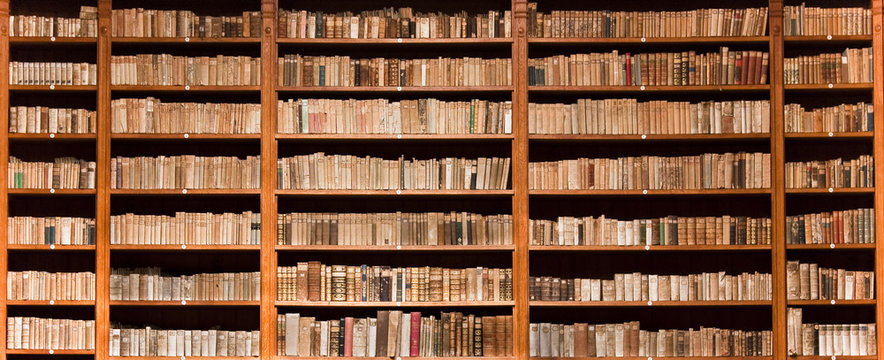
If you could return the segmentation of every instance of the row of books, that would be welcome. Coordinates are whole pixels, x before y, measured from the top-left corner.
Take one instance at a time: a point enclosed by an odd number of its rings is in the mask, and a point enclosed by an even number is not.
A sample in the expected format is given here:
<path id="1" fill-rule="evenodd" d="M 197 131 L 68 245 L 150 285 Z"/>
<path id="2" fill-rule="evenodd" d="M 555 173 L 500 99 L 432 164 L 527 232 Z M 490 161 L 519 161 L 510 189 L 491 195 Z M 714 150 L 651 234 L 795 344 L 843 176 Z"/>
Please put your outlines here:
<path id="1" fill-rule="evenodd" d="M 609 53 L 596 53 L 565 55 L 558 55 L 542 58 L 533 58 L 528 60 L 528 85 L 589 86 L 688 85 L 742 85 L 767 84 L 769 53 L 759 51 L 731 51 L 726 47 L 722 47 L 718 53 L 699 54 L 694 51 L 667 53 L 621 53 L 616 50 Z"/>
<path id="2" fill-rule="evenodd" d="M 868 48 L 849 48 L 840 53 L 826 53 L 808 56 L 800 56 L 793 58 L 784 58 L 784 84 L 816 84 L 869 83 L 873 82 L 873 71 L 872 48 Z"/>
<path id="3" fill-rule="evenodd" d="M 745 272 L 738 275 L 729 275 L 723 271 L 683 275 L 666 275 L 634 273 L 615 273 L 612 279 L 592 279 L 586 278 L 564 279 L 549 277 L 529 277 L 529 299 L 539 301 L 746 301 L 771 300 L 772 288 L 772 279 L 770 274 Z"/>
<path id="4" fill-rule="evenodd" d="M 13 156 L 9 156 L 8 169 L 8 188 L 46 189 L 95 189 L 96 163 L 92 161 L 79 160 L 72 157 L 57 158 L 52 162 L 26 162 Z"/>
<path id="5" fill-rule="evenodd" d="M 803 323 L 803 312 L 801 308 L 788 308 L 787 317 L 787 352 L 790 357 L 797 356 L 877 356 L 876 323 L 842 324 Z"/>
<path id="6" fill-rule="evenodd" d="M 512 15 L 511 11 L 490 11 L 486 13 L 470 14 L 464 11 L 452 14 L 416 12 L 410 7 L 397 8 L 389 7 L 380 10 L 367 10 L 356 13 L 350 12 L 325 13 L 320 11 L 292 10 L 280 10 L 278 17 L 278 37 L 283 38 L 338 38 L 361 39 L 406 38 L 490 38 L 511 37 Z"/>
<path id="7" fill-rule="evenodd" d="M 726 215 L 722 216 L 693 217 L 671 216 L 649 219 L 619 220 L 603 216 L 595 217 L 559 217 L 555 220 L 530 220 L 529 229 L 530 244 L 534 246 L 577 246 L 588 245 L 593 246 L 688 245 L 740 245 L 771 244 L 772 231 L 770 218 L 756 218 Z"/>
<path id="8" fill-rule="evenodd" d="M 111 159 L 110 167 L 111 189 L 256 189 L 260 187 L 260 155 L 254 156 L 247 156 L 244 160 L 234 156 L 211 156 L 178 155 L 174 156 L 142 157 L 115 157 Z"/>
<path id="9" fill-rule="evenodd" d="M 188 37 L 211 38 L 246 37 L 258 37 L 261 32 L 262 15 L 260 11 L 245 11 L 239 16 L 201 16 L 187 10 L 160 10 L 137 8 L 115 9 L 111 12 L 112 27 L 112 37 Z"/>
<path id="10" fill-rule="evenodd" d="M 26 245 L 96 245 L 96 226 L 95 219 L 91 218 L 69 217 L 43 217 L 21 216 L 9 216 L 7 222 L 7 244 Z"/>
<path id="11" fill-rule="evenodd" d="M 294 54 L 278 58 L 278 84 L 282 86 L 303 86 L 307 87 L 326 86 L 506 86 L 512 85 L 512 58 L 496 58 L 488 59 L 468 57 L 458 58 L 415 59 L 371 58 L 354 59 L 349 56 L 310 56 Z"/>
<path id="12" fill-rule="evenodd" d="M 449 158 L 422 160 L 418 159 L 406 160 L 404 156 L 396 160 L 386 160 L 380 157 L 345 155 L 329 155 L 321 152 L 308 155 L 302 155 L 277 159 L 277 178 L 280 189 L 362 189 L 385 190 L 399 189 L 408 190 L 437 190 L 444 189 L 501 190 L 509 188 L 510 158 L 482 157 L 477 159 Z"/>
<path id="13" fill-rule="evenodd" d="M 872 35 L 872 13 L 871 9 L 856 7 L 831 8 L 809 7 L 802 2 L 800 6 L 783 6 L 783 18 L 784 22 L 783 33 L 787 36 L 852 35 Z"/>
<path id="14" fill-rule="evenodd" d="M 576 103 L 528 103 L 528 134 L 596 134 L 619 135 L 662 134 L 701 134 L 766 133 L 770 132 L 770 102 L 766 100 L 707 101 L 696 103 L 677 101 L 656 100 L 640 102 L 636 99 L 578 99 Z"/>
<path id="15" fill-rule="evenodd" d="M 60 319 L 31 317 L 17 317 L 7 317 L 7 349 L 80 350 L 95 350 L 95 320 Z"/>
<path id="16" fill-rule="evenodd" d="M 177 301 L 181 300 L 206 301 L 255 301 L 260 300 L 260 289 L 261 279 L 260 272 L 249 272 L 201 273 L 190 275 L 170 275 L 161 271 L 158 267 L 132 269 L 124 268 L 116 268 L 111 270 L 109 290 L 111 300 L 132 301 Z"/>
<path id="17" fill-rule="evenodd" d="M 855 159 L 845 160 L 841 158 L 819 161 L 787 162 L 785 169 L 786 188 L 841 188 L 874 187 L 874 158 L 870 155 L 862 155 Z"/>
<path id="18" fill-rule="evenodd" d="M 208 330 L 168 330 L 149 327 L 141 328 L 133 328 L 123 327 L 118 324 L 112 324 L 109 334 L 109 356 L 125 357 L 166 356 L 172 357 L 199 356 L 232 356 L 244 357 L 248 356 L 255 357 L 260 355 L 260 331 L 232 331 L 212 329 Z"/>
<path id="19" fill-rule="evenodd" d="M 785 236 L 787 244 L 875 244 L 875 224 L 874 209 L 870 208 L 854 209 L 789 216 L 786 217 Z"/>
<path id="20" fill-rule="evenodd" d="M 784 106 L 784 114 L 785 132 L 790 133 L 813 132 L 849 132 L 874 131 L 874 105 L 870 103 L 860 102 L 855 104 L 843 104 L 834 106 L 812 109 L 806 109 L 798 104 L 788 104 Z"/>
<path id="21" fill-rule="evenodd" d="M 91 110 L 67 108 L 53 108 L 41 106 L 9 106 L 9 133 L 57 133 L 92 134 L 96 133 L 97 123 L 96 111 Z"/>
<path id="22" fill-rule="evenodd" d="M 512 101 L 498 102 L 474 99 L 469 101 L 445 101 L 430 98 L 424 99 L 392 101 L 385 99 L 370 99 L 360 100 L 352 99 L 290 99 L 278 102 L 277 115 L 277 132 L 284 133 L 379 134 L 508 134 L 512 132 Z"/>
<path id="23" fill-rule="evenodd" d="M 205 103 L 183 102 L 165 102 L 152 96 L 145 98 L 127 98 L 111 100 L 112 133 L 153 133 L 176 134 L 186 133 L 191 134 L 261 134 L 261 105 L 245 103 Z"/>
<path id="24" fill-rule="evenodd" d="M 248 56 L 227 56 L 223 55 L 191 57 L 166 54 L 137 54 L 139 55 L 117 56 L 111 56 L 111 85 L 144 85 L 179 86 L 183 85 L 208 86 L 256 86 L 261 84 L 261 58 Z"/>
<path id="25" fill-rule="evenodd" d="M 438 212 L 416 213 L 301 213 L 279 214 L 277 223 L 278 245 L 328 245 L 351 246 L 408 246 L 412 245 L 425 246 L 464 245 L 513 245 L 512 215 L 485 215 L 473 213 L 453 211 L 449 213 Z"/>
<path id="26" fill-rule="evenodd" d="M 787 289 L 787 298 L 791 300 L 858 300 L 875 298 L 875 276 L 874 271 L 853 271 L 842 269 L 825 268 L 813 263 L 804 263 L 797 261 L 786 261 Z"/>
<path id="27" fill-rule="evenodd" d="M 530 37 L 541 38 L 619 38 L 664 37 L 731 36 L 762 36 L 766 35 L 768 11 L 767 7 L 736 9 L 700 9 L 681 11 L 622 11 L 600 10 L 552 10 L 547 13 L 537 10 L 537 2 L 528 2 L 528 33 Z"/>
<path id="28" fill-rule="evenodd" d="M 669 189 L 754 189 L 770 187 L 770 153 L 741 153 L 707 154 L 692 156 L 663 157 L 647 155 L 612 159 L 600 158 L 595 159 L 583 158 L 576 159 L 529 163 L 529 189 L 547 190 L 604 189 L 614 190 Z"/>
<path id="29" fill-rule="evenodd" d="M 513 300 L 512 289 L 512 269 L 485 268 L 481 267 L 460 269 L 433 267 L 408 267 L 328 265 L 315 261 L 298 262 L 296 266 L 279 266 L 277 272 L 277 296 L 279 301 L 321 301 L 344 302 L 396 301 L 425 302 L 470 301 L 509 301 Z"/>
<path id="30" fill-rule="evenodd" d="M 33 62 L 9 61 L 10 85 L 97 85 L 97 64 L 81 63 L 59 62 Z"/>
<path id="31" fill-rule="evenodd" d="M 260 245 L 260 233 L 261 225 L 260 214 L 247 211 L 242 213 L 221 213 L 223 214 L 176 212 L 173 216 L 161 215 L 136 215 L 131 213 L 110 216 L 110 244 L 120 245 Z"/>
<path id="32" fill-rule="evenodd" d="M 32 15 L 9 15 L 9 35 L 15 37 L 97 37 L 98 21 L 98 8 L 93 6 L 80 6 L 78 18 L 51 17 Z"/>
<path id="33" fill-rule="evenodd" d="M 380 310 L 374 318 L 360 318 L 348 317 L 332 320 L 320 320 L 295 313 L 278 314 L 278 354 L 288 356 L 341 357 L 345 356 L 362 357 L 454 357 L 513 356 L 513 316 L 481 316 L 454 312 L 428 316 L 419 312 L 406 312 L 394 310 Z"/>
<path id="34" fill-rule="evenodd" d="M 531 323 L 529 327 L 529 355 L 533 357 L 713 357 L 772 356 L 772 332 L 768 330 L 754 331 L 702 327 L 698 330 L 661 329 L 656 331 L 641 330 L 639 320 L 625 323 L 591 325 L 586 323 L 563 324 L 541 323 Z"/>
<path id="35" fill-rule="evenodd" d="M 56 272 L 34 271 L 8 271 L 7 276 L 7 300 L 58 300 L 62 301 L 73 300 L 81 300 L 86 301 L 95 300 L 95 272 Z"/>

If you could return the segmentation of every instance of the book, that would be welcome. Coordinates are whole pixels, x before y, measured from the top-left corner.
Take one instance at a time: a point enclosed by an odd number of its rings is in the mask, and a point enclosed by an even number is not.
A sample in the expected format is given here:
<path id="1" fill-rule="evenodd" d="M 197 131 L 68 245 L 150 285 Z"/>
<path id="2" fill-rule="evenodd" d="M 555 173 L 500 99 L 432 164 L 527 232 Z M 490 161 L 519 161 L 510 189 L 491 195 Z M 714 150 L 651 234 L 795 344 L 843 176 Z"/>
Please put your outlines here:
<path id="1" fill-rule="evenodd" d="M 805 6 L 802 2 L 799 6 L 783 6 L 783 32 L 785 36 L 853 35 L 872 35 L 872 9 L 857 7 L 841 7 L 829 8 Z"/>
<path id="2" fill-rule="evenodd" d="M 847 48 L 841 53 L 825 53 L 817 55 L 783 58 L 784 74 L 784 83 L 788 85 L 793 84 L 836 84 L 859 83 L 869 83 L 873 82 L 872 48 Z"/>
<path id="3" fill-rule="evenodd" d="M 876 323 L 831 324 L 809 323 L 803 322 L 803 309 L 789 307 L 787 313 L 787 351 L 789 356 L 877 356 Z"/>
<path id="4" fill-rule="evenodd" d="M 814 213 L 786 216 L 785 232 L 786 244 L 875 244 L 875 227 L 874 208 L 861 208 L 860 209 L 836 210 L 829 212 Z"/>
<path id="5" fill-rule="evenodd" d="M 260 272 L 216 273 L 200 273 L 189 275 L 169 275 L 157 267 L 132 269 L 124 268 L 117 268 L 111 269 L 110 282 L 110 300 L 115 301 L 255 301 L 260 300 Z"/>
<path id="6" fill-rule="evenodd" d="M 256 189 L 260 187 L 260 155 L 254 156 L 248 156 L 244 159 L 233 156 L 212 156 L 177 155 L 169 156 L 115 157 L 111 159 L 110 167 L 111 189 Z"/>
<path id="7" fill-rule="evenodd" d="M 261 104 L 237 103 L 205 103 L 183 102 L 165 102 L 152 96 L 143 99 L 135 98 L 115 99 L 111 101 L 112 133 L 117 134 L 129 133 L 154 134 L 261 134 Z"/>
<path id="8" fill-rule="evenodd" d="M 451 212 L 407 213 L 397 212 L 395 213 L 300 213 L 278 214 L 277 227 L 277 245 L 290 245 L 387 246 L 401 246 L 490 245 L 512 245 L 512 215 L 486 215 L 463 212 Z"/>
<path id="9" fill-rule="evenodd" d="M 166 54 L 137 54 L 139 55 L 117 56 L 111 56 L 111 85 L 192 86 L 256 86 L 261 84 L 261 58 L 248 56 L 227 56 L 223 55 L 191 57 Z"/>
<path id="10" fill-rule="evenodd" d="M 137 8 L 113 9 L 111 14 L 112 26 L 111 35 L 115 37 L 140 37 L 155 38 L 178 37 L 217 38 L 244 37 L 259 37 L 262 19 L 260 11 L 244 11 L 240 16 L 214 16 L 198 15 L 188 10 L 161 10 Z"/>
<path id="11" fill-rule="evenodd" d="M 42 217 L 20 216 L 12 216 L 7 219 L 7 244 L 26 245 L 55 245 L 59 246 L 72 245 L 95 245 L 96 231 L 95 219 L 91 218 L 65 217 Z"/>
<path id="12" fill-rule="evenodd" d="M 53 108 L 41 106 L 9 106 L 9 133 L 30 133 L 53 134 L 95 134 L 97 123 L 96 112 L 91 110 L 66 108 Z"/>
<path id="13" fill-rule="evenodd" d="M 9 61 L 9 85 L 75 85 L 79 86 L 88 85 L 97 85 L 97 64 L 62 62 L 31 62 Z"/>
<path id="14" fill-rule="evenodd" d="M 862 132 L 874 130 L 874 108 L 873 104 L 862 102 L 854 104 L 848 104 L 810 109 L 806 109 L 799 104 L 786 104 L 784 109 L 785 132 L 790 133 L 823 132 Z"/>
<path id="15" fill-rule="evenodd" d="M 78 17 L 76 18 L 41 16 L 37 15 L 14 14 L 9 16 L 9 32 L 11 37 L 97 37 L 98 19 L 98 8 L 94 6 L 80 6 Z"/>
<path id="16" fill-rule="evenodd" d="M 875 299 L 875 276 L 874 271 L 863 271 L 821 267 L 814 263 L 804 263 L 797 261 L 787 261 L 787 299 L 792 300 L 852 300 Z"/>
<path id="17" fill-rule="evenodd" d="M 29 317 L 16 317 L 7 317 L 7 349 L 31 349 L 54 350 L 95 350 L 95 320 L 65 319 Z"/>
<path id="18" fill-rule="evenodd" d="M 874 187 L 874 158 L 870 155 L 862 155 L 855 159 L 846 160 L 841 158 L 826 160 L 790 162 L 785 163 L 785 188 L 845 188 L 868 187 Z"/>
<path id="19" fill-rule="evenodd" d="M 110 221 L 110 244 L 119 245 L 224 245 L 260 245 L 260 214 L 247 211 L 242 213 L 223 213 L 219 214 L 205 213 L 175 212 L 174 216 L 160 215 L 138 215 L 130 213 L 118 215 L 112 215 Z"/>
<path id="20" fill-rule="evenodd" d="M 53 162 L 26 162 L 14 156 L 9 156 L 8 169 L 8 188 L 45 189 L 94 189 L 96 178 L 96 163 L 92 161 L 81 160 L 71 157 L 56 158 Z"/>
<path id="21" fill-rule="evenodd" d="M 58 272 L 32 271 L 8 271 L 7 276 L 7 299 L 23 301 L 32 300 L 44 301 L 48 300 L 73 301 L 90 301 L 95 300 L 95 272 Z"/>
<path id="22" fill-rule="evenodd" d="M 120 333 L 119 337 L 111 335 L 110 344 L 110 356 L 126 357 L 131 356 L 167 356 L 171 357 L 196 356 L 212 356 L 229 357 L 260 356 L 260 331 L 226 330 L 213 329 L 209 330 L 187 330 L 161 329 L 149 326 L 141 328 L 120 326 L 120 324 L 111 324 L 111 330 L 112 334 Z M 143 344 L 147 346 L 131 346 L 128 352 L 124 351 L 120 346 L 127 343 L 132 344 Z M 191 346 L 177 346 L 185 344 L 189 337 Z"/>
<path id="23" fill-rule="evenodd" d="M 529 163 L 529 189 L 546 190 L 602 189 L 617 190 L 705 189 L 762 189 L 770 187 L 770 153 L 742 153 L 705 154 L 693 156 L 664 157 L 647 155 L 610 159 L 602 158 L 594 159 L 582 158 L 576 159 Z"/>
<path id="24" fill-rule="evenodd" d="M 282 301 L 388 302 L 509 301 L 513 301 L 512 288 L 512 269 L 478 267 L 462 269 L 445 269 L 433 267 L 408 267 L 332 265 L 321 264 L 317 261 L 310 262 L 298 262 L 296 266 L 279 266 L 277 270 L 277 300 Z M 445 282 L 449 284 L 448 289 L 443 289 Z M 320 284 L 332 284 L 324 287 Z"/>

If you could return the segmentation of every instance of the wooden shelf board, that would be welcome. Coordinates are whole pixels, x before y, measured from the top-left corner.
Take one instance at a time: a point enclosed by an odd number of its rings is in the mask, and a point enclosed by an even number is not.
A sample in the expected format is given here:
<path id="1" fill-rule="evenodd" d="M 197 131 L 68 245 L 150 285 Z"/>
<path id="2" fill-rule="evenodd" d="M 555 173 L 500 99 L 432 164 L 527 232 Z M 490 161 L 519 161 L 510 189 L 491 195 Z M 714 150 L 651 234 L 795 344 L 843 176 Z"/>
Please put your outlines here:
<path id="1" fill-rule="evenodd" d="M 535 307 L 652 307 L 656 306 L 675 307 L 756 307 L 771 306 L 773 301 L 765 300 L 760 301 L 653 301 L 650 306 L 647 301 L 530 301 L 530 306 Z"/>
<path id="2" fill-rule="evenodd" d="M 7 300 L 6 302 L 8 306 L 95 306 L 95 300 L 82 300 L 78 301 L 66 300 L 53 300 L 51 304 L 49 300 Z"/>
<path id="3" fill-rule="evenodd" d="M 855 356 L 839 355 L 834 357 L 840 360 L 876 360 L 879 358 L 873 355 L 867 356 Z M 789 360 L 832 360 L 833 356 L 789 356 Z"/>
<path id="4" fill-rule="evenodd" d="M 97 44 L 97 37 L 53 37 L 41 37 L 19 36 L 10 36 L 9 39 L 10 44 L 93 44 Z"/>
<path id="5" fill-rule="evenodd" d="M 873 83 L 843 83 L 845 84 L 784 84 L 784 90 L 793 90 L 816 91 L 848 90 L 873 90 Z M 832 87 L 828 86 L 832 85 Z"/>
<path id="6" fill-rule="evenodd" d="M 276 190 L 277 196 L 339 196 L 343 197 L 350 196 L 509 196 L 513 195 L 513 190 L 402 190 L 397 193 L 397 190 Z"/>
<path id="7" fill-rule="evenodd" d="M 48 355 L 50 354 L 48 349 L 7 349 L 5 354 L 22 355 Z M 92 355 L 96 352 L 93 350 L 67 350 L 55 349 L 57 350 L 52 350 L 54 355 Z"/>
<path id="8" fill-rule="evenodd" d="M 583 38 L 578 37 L 572 38 L 561 38 L 529 37 L 528 40 L 529 45 L 591 45 L 596 44 L 603 45 L 642 44 L 670 44 L 674 45 L 685 44 L 719 44 L 723 43 L 768 45 L 769 40 L 769 36 L 698 36 L 696 37 L 623 37 L 595 38 L 591 37 Z"/>
<path id="9" fill-rule="evenodd" d="M 16 250 L 39 251 L 92 251 L 96 250 L 96 245 L 61 245 L 57 244 L 52 248 L 53 245 L 45 244 L 8 244 L 7 247 L 8 250 Z"/>
<path id="10" fill-rule="evenodd" d="M 80 134 L 58 133 L 54 134 L 40 133 L 9 133 L 8 136 L 10 140 L 38 140 L 42 141 L 63 140 L 96 140 L 96 134 Z"/>
<path id="11" fill-rule="evenodd" d="M 787 305 L 790 306 L 843 306 L 876 305 L 876 300 L 864 300 L 835 300 L 834 304 L 831 303 L 831 300 L 787 300 Z"/>
<path id="12" fill-rule="evenodd" d="M 533 134 L 529 135 L 529 140 L 538 141 L 629 141 L 708 141 L 733 140 L 747 140 L 770 141 L 770 134 L 764 133 L 749 133 L 747 134 L 672 134 L 618 135 L 575 134 Z"/>
<path id="13" fill-rule="evenodd" d="M 31 195 L 96 195 L 96 189 L 29 189 L 11 188 L 7 190 L 10 195 L 14 194 Z"/>
<path id="14" fill-rule="evenodd" d="M 9 91 L 49 91 L 72 92 L 94 92 L 99 88 L 95 85 L 54 85 L 54 88 L 50 88 L 50 85 L 8 85 Z"/>
<path id="15" fill-rule="evenodd" d="M 680 189 L 676 190 L 647 190 L 646 194 L 641 190 L 529 190 L 529 195 L 536 196 L 661 196 L 706 195 L 765 195 L 770 194 L 770 189 Z"/>
<path id="16" fill-rule="evenodd" d="M 399 358 L 409 360 L 512 360 L 516 357 L 498 356 L 489 356 L 471 357 L 467 356 L 461 357 L 393 357 L 343 357 L 339 356 L 329 357 L 305 356 L 278 356 L 273 357 L 279 360 L 389 360 Z M 647 360 L 647 358 L 643 358 L 640 360 Z"/>
<path id="17" fill-rule="evenodd" d="M 736 356 L 732 357 L 718 356 L 697 356 L 675 357 L 655 357 L 652 359 L 667 360 L 726 360 L 730 359 L 739 360 L 768 360 L 772 359 L 772 356 Z M 532 357 L 529 359 L 544 360 L 615 360 L 648 360 L 650 357 L 581 357 Z M 824 359 L 827 360 L 831 360 L 831 356 Z M 839 359 L 843 357 L 838 356 Z"/>
<path id="18" fill-rule="evenodd" d="M 834 138 L 848 138 L 852 139 L 857 138 L 861 138 L 872 139 L 874 133 L 870 131 L 866 131 L 862 132 L 833 132 L 831 137 L 828 132 L 805 132 L 785 133 L 785 138 L 790 139 L 818 139 L 820 140 Z"/>
<path id="19" fill-rule="evenodd" d="M 178 140 L 257 140 L 261 139 L 261 134 L 195 134 L 191 133 L 171 134 L 161 134 L 123 133 L 115 133 L 111 135 L 111 139 L 124 140 L 155 140 L 159 141 Z"/>
<path id="20" fill-rule="evenodd" d="M 260 189 L 187 189 L 186 193 L 184 193 L 183 189 L 112 189 L 108 192 L 112 195 L 180 195 L 184 196 L 195 195 L 260 195 Z"/>
<path id="21" fill-rule="evenodd" d="M 119 356 L 109 356 L 108 358 L 111 360 L 179 360 L 182 358 L 178 356 L 129 356 L 125 357 Z M 223 360 L 252 359 L 256 360 L 260 358 L 256 356 L 249 356 L 242 357 L 234 356 L 221 357 L 199 356 L 187 356 L 186 359 L 195 360 Z"/>
<path id="22" fill-rule="evenodd" d="M 726 91 L 741 92 L 766 92 L 770 90 L 770 85 L 706 85 L 684 86 L 667 85 L 663 86 L 645 86 L 643 91 L 640 86 L 627 85 L 621 86 L 566 86 L 544 85 L 533 85 L 528 87 L 528 93 L 625 93 L 656 92 L 722 92 Z"/>
<path id="23" fill-rule="evenodd" d="M 509 307 L 514 306 L 514 301 L 464 301 L 430 302 L 355 302 L 310 301 L 276 301 L 276 306 L 283 307 L 308 307 L 331 308 L 341 307 L 346 308 L 354 307 L 363 308 L 386 307 L 452 307 Z"/>
<path id="24" fill-rule="evenodd" d="M 115 251 L 256 251 L 260 250 L 260 245 L 209 245 L 187 244 L 183 245 L 179 244 L 151 245 L 136 245 L 110 244 L 110 250 Z"/>
<path id="25" fill-rule="evenodd" d="M 111 85 L 110 87 L 111 91 L 128 92 L 150 91 L 151 92 L 231 92 L 236 93 L 251 92 L 256 93 L 260 91 L 261 87 L 259 86 L 242 85 L 220 86 L 200 86 L 196 85 L 190 86 L 188 90 L 184 85 L 155 86 L 151 85 Z"/>
<path id="26" fill-rule="evenodd" d="M 629 246 L 582 245 L 544 246 L 533 245 L 529 247 L 529 251 L 550 252 L 567 252 L 571 251 L 575 252 L 594 251 L 617 252 L 659 251 L 671 252 L 684 251 L 771 251 L 771 245 L 651 245 L 646 249 L 645 245 Z"/>
<path id="27" fill-rule="evenodd" d="M 508 93 L 514 90 L 513 86 L 404 86 L 400 87 L 392 86 L 354 86 L 350 87 L 344 86 L 278 86 L 277 91 L 282 92 L 317 93 L 464 93 L 468 94 L 481 93 Z"/>
<path id="28" fill-rule="evenodd" d="M 837 44 L 840 42 L 867 42 L 871 43 L 872 39 L 872 35 L 831 35 L 830 39 L 828 35 L 792 35 L 790 36 L 783 36 L 783 39 L 786 44 L 792 44 L 811 45 L 815 43 L 826 43 Z"/>
<path id="29" fill-rule="evenodd" d="M 833 188 L 831 193 L 828 188 L 786 188 L 785 191 L 786 194 L 846 194 L 850 193 L 867 194 L 874 194 L 874 188 L 870 187 L 862 187 L 860 188 Z"/>
<path id="30" fill-rule="evenodd" d="M 371 140 L 376 141 L 407 140 L 449 141 L 452 140 L 468 140 L 472 141 L 485 140 L 504 140 L 509 141 L 513 139 L 513 135 L 509 134 L 400 134 L 302 134 L 284 134 L 280 133 L 275 136 L 279 140 L 319 141 L 323 140 L 342 141 L 342 140 L 353 141 Z"/>
<path id="31" fill-rule="evenodd" d="M 399 246 L 391 245 L 377 245 L 365 246 L 343 245 L 276 245 L 276 250 L 282 252 L 311 252 L 315 251 L 332 252 L 361 252 L 365 251 L 372 252 L 444 252 L 509 252 L 514 251 L 514 245 L 439 245 L 435 246 L 427 245 L 403 245 Z"/>
<path id="32" fill-rule="evenodd" d="M 257 45 L 261 43 L 261 37 L 227 37 L 217 38 L 211 37 L 207 38 L 193 37 L 130 37 L 116 36 L 111 38 L 112 44 L 195 44 L 253 44 Z"/>
<path id="33" fill-rule="evenodd" d="M 840 243 L 835 245 L 832 247 L 833 244 L 786 244 L 786 249 L 791 250 L 838 250 L 861 249 L 868 249 L 873 250 L 876 248 L 876 244 L 872 243 Z"/>
<path id="34" fill-rule="evenodd" d="M 259 306 L 261 301 L 203 301 L 187 300 L 184 304 L 180 301 L 126 301 L 112 300 L 108 303 L 112 306 L 146 307 L 188 307 L 192 306 L 201 307 L 244 307 Z"/>
<path id="35" fill-rule="evenodd" d="M 277 44 L 296 45 L 326 45 L 330 46 L 353 45 L 378 45 L 391 44 L 414 45 L 476 45 L 485 46 L 498 44 L 503 45 L 508 44 L 512 44 L 512 38 L 507 38 L 503 37 L 499 38 L 394 38 L 372 39 L 356 39 L 334 38 L 291 38 L 277 37 Z"/>

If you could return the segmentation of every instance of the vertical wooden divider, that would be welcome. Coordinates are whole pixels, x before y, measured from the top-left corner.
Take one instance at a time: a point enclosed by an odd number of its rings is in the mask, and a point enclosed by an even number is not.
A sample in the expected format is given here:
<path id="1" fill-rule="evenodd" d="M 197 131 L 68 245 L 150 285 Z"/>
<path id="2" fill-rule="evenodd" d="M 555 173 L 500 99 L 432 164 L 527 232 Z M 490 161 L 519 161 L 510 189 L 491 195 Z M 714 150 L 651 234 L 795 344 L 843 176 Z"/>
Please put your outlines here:
<path id="1" fill-rule="evenodd" d="M 528 112 L 527 75 L 528 71 L 527 26 L 527 0 L 512 0 L 513 37 L 512 52 L 513 83 L 513 108 L 512 176 L 512 188 L 514 192 L 512 204 L 514 233 L 513 274 L 514 308 L 513 312 L 514 330 L 513 339 L 515 360 L 525 360 L 529 359 L 529 329 L 530 325 L 528 284 L 529 276 L 528 229 L 529 225 L 528 188 L 528 129 L 527 118 Z"/>
<path id="2" fill-rule="evenodd" d="M 109 283 L 110 269 L 109 228 L 110 206 L 110 170 L 111 95 L 110 91 L 111 25 L 112 5 L 111 0 L 98 0 L 99 17 L 97 47 L 97 103 L 96 174 L 96 205 L 95 209 L 96 225 L 96 292 L 95 297 L 96 343 L 95 356 L 96 360 L 107 360 L 109 356 L 109 333 L 110 329 L 109 308 Z"/>
<path id="3" fill-rule="evenodd" d="M 8 139 L 9 91 L 9 34 L 12 30 L 8 28 L 9 20 L 9 0 L 0 0 L 0 148 L 4 153 L 0 157 L 0 195 L 0 231 L 0 273 L 0 289 L 6 289 L 8 263 L 7 236 L 7 223 L 9 211 L 8 191 L 7 187 L 8 183 L 7 174 L 9 144 Z M 2 317 L 0 323 L 0 334 L 6 334 L 7 305 L 6 296 L 0 296 L 0 313 Z M 6 345 L 0 349 L 0 360 L 6 360 Z"/>
<path id="4" fill-rule="evenodd" d="M 875 296 L 876 301 L 875 314 L 878 359 L 882 359 L 882 351 L 884 351 L 884 330 L 882 326 L 884 322 L 884 313 L 881 308 L 884 304 L 884 264 L 884 237 L 881 230 L 884 223 L 884 124 L 882 124 L 884 107 L 884 60 L 884 33 L 882 33 L 882 25 L 884 25 L 884 0 L 871 0 L 873 35 L 872 47 L 873 51 L 873 95 L 874 117 L 873 151 L 875 171 L 874 178 L 875 191 L 873 204 L 875 220 L 875 287 L 876 291 Z"/>
<path id="5" fill-rule="evenodd" d="M 261 0 L 262 22 L 261 47 L 261 135 L 261 237 L 260 260 L 261 283 L 260 318 L 261 344 L 261 359 L 273 359 L 276 355 L 276 309 L 275 305 L 276 293 L 276 255 L 275 251 L 276 235 L 276 155 L 275 119 L 276 99 L 276 14 L 278 6 L 276 0 Z"/>
<path id="6" fill-rule="evenodd" d="M 773 280 L 772 317 L 773 344 L 773 360 L 785 360 L 788 356 L 787 352 L 786 315 L 786 285 L 785 262 L 786 257 L 785 234 L 785 189 L 784 185 L 785 177 L 784 124 L 783 120 L 784 100 L 783 56 L 784 52 L 783 29 L 783 0 L 770 0 L 769 7 L 769 20 L 770 72 L 769 76 L 770 90 L 770 107 L 771 115 L 770 120 L 771 182 L 771 210 L 772 232 L 771 272 Z"/>

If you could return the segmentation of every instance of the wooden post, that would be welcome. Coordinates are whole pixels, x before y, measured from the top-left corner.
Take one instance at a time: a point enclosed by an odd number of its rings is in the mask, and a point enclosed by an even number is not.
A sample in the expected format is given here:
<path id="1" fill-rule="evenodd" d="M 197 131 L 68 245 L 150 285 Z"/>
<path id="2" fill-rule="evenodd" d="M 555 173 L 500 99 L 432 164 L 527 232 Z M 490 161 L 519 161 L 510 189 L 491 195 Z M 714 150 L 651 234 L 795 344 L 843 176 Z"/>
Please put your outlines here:
<path id="1" fill-rule="evenodd" d="M 96 360 L 107 360 L 109 356 L 109 335 L 110 327 L 109 308 L 110 246 L 109 242 L 110 188 L 111 105 L 110 80 L 111 72 L 110 68 L 111 50 L 111 21 L 112 9 L 111 0 L 99 0 L 99 14 L 97 54 L 97 109 L 96 168 L 96 205 L 95 209 L 96 223 L 96 292 L 95 297 L 96 343 L 95 356 Z"/>
<path id="2" fill-rule="evenodd" d="M 527 2 L 523 0 L 513 0 L 512 6 L 513 28 L 512 62 L 513 74 L 513 108 L 512 177 L 512 188 L 514 193 L 512 203 L 514 235 L 513 272 L 513 294 L 514 298 L 513 323 L 514 357 L 519 360 L 527 360 L 530 354 L 529 333 L 530 322 L 529 315 L 529 296 L 528 291 L 529 265 L 528 227 L 529 223 L 528 200 L 528 126 L 527 59 L 528 55 L 527 42 Z"/>
<path id="3" fill-rule="evenodd" d="M 276 241 L 276 148 L 275 127 L 276 91 L 276 15 L 278 6 L 276 0 L 262 0 L 261 62 L 262 66 L 261 83 L 261 197 L 261 239 L 260 258 L 261 284 L 260 319 L 261 343 L 261 358 L 272 359 L 277 354 L 276 331 L 276 259 L 275 247 Z"/>

